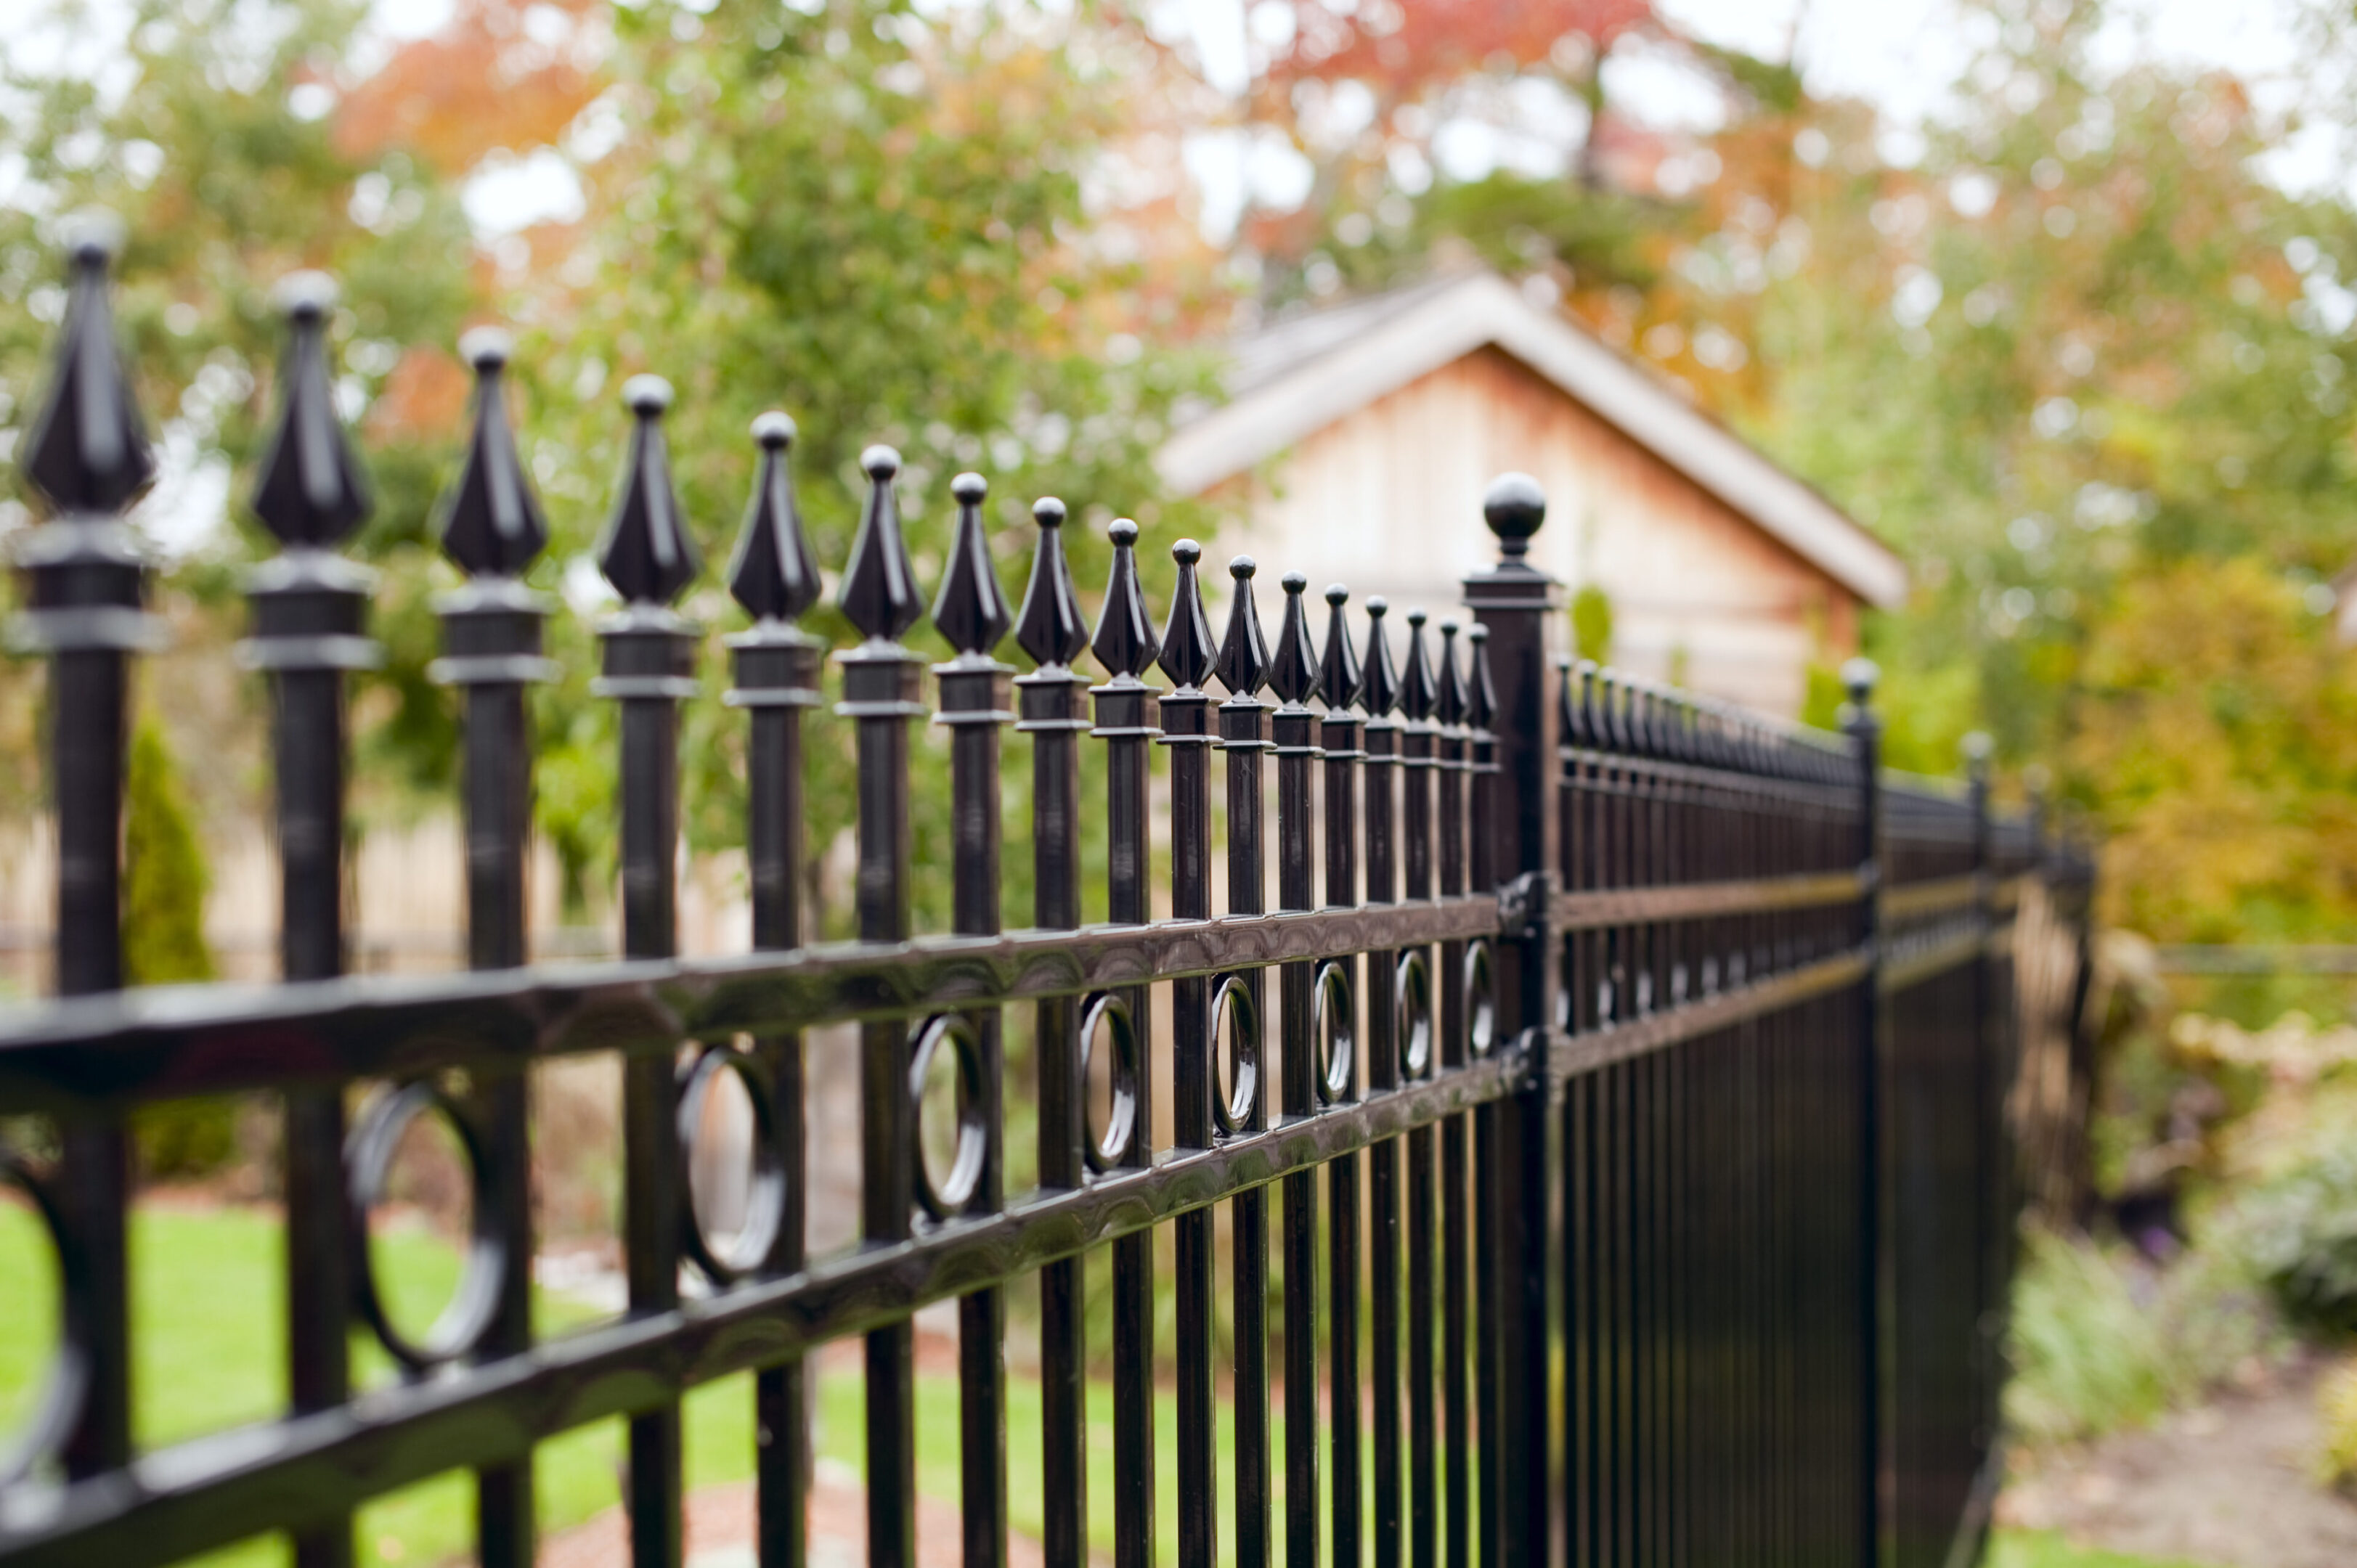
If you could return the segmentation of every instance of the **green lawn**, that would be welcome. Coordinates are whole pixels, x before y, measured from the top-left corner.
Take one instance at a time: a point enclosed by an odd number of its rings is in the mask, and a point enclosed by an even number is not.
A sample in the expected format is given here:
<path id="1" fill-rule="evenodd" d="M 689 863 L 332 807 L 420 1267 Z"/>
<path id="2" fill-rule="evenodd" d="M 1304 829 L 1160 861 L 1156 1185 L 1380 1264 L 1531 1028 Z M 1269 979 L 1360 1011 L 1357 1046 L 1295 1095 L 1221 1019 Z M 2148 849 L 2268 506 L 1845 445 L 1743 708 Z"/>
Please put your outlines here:
<path id="1" fill-rule="evenodd" d="M 135 1343 L 138 1349 L 136 1431 L 149 1448 L 268 1417 L 285 1402 L 281 1230 L 274 1218 L 255 1210 L 141 1210 L 133 1222 Z M 0 1434 L 13 1429 L 31 1399 L 54 1336 L 54 1276 L 45 1242 L 26 1210 L 0 1202 L 0 1281 L 13 1282 L 0 1320 Z M 468 1477 L 454 1473 L 389 1496 L 363 1510 L 359 1528 L 362 1563 L 414 1568 L 461 1556 L 468 1549 L 473 1506 Z M 578 1430 L 540 1447 L 536 1476 L 542 1526 L 553 1531 L 580 1521 L 619 1501 L 621 1427 L 611 1421 Z M 685 1401 L 689 1484 L 699 1487 L 748 1477 L 754 1450 L 748 1380 L 739 1377 L 697 1391 Z M 421 1322 L 454 1284 L 458 1259 L 443 1241 L 419 1231 L 383 1239 L 386 1278 L 405 1322 Z M 955 1379 L 920 1378 L 918 1463 L 920 1488 L 945 1500 L 958 1497 Z M 1010 1503 L 1017 1528 L 1036 1536 L 1040 1529 L 1039 1407 L 1035 1385 L 1013 1379 L 1008 1413 Z M 863 1387 L 855 1366 L 822 1377 L 819 1445 L 829 1459 L 860 1468 Z M 2179 1568 L 2071 1546 L 2053 1534 L 2000 1533 L 1990 1568 Z M 1111 1391 L 1102 1384 L 1091 1387 L 1091 1521 L 1097 1544 L 1109 1552 L 1113 1477 Z M 203 1560 L 221 1568 L 276 1568 L 286 1557 L 276 1541 L 256 1541 Z M 591 1316 L 575 1303 L 543 1294 L 536 1312 L 543 1333 L 562 1333 Z M 1167 1463 L 1158 1479 L 1163 1561 L 1175 1561 L 1176 1483 Z M 365 1384 L 389 1381 L 393 1369 L 372 1341 L 355 1336 L 355 1370 Z M 1157 1401 L 1161 1453 L 1176 1444 L 1175 1402 Z M 1223 1412 L 1219 1439 L 1222 1475 L 1228 1474 L 1232 1434 Z"/>
<path id="2" fill-rule="evenodd" d="M 2194 1564 L 2170 1560 L 2135 1557 L 2097 1549 L 2074 1546 L 2059 1534 L 2042 1531 L 1997 1531 L 1986 1562 L 1988 1568 L 2199 1568 Z"/>
<path id="3" fill-rule="evenodd" d="M 285 1401 L 282 1230 L 274 1217 L 256 1210 L 188 1211 L 140 1210 L 133 1221 L 136 1430 L 141 1445 L 153 1448 L 271 1416 Z M 54 1279 L 46 1245 L 27 1210 L 0 1202 L 0 1280 L 25 1283 L 0 1314 L 0 1434 L 11 1430 L 33 1397 L 54 1337 Z M 362 1563 L 416 1566 L 464 1553 L 472 1520 L 471 1483 L 456 1473 L 394 1493 L 364 1509 L 359 1525 Z M 619 1502 L 621 1425 L 608 1421 L 573 1432 L 539 1448 L 536 1478 L 543 1530 L 561 1530 Z M 685 1401 L 688 1482 L 695 1487 L 749 1477 L 755 1450 L 749 1379 L 737 1377 L 697 1391 Z M 421 1326 L 456 1282 L 457 1254 L 434 1236 L 410 1231 L 380 1240 L 388 1284 L 402 1321 Z M 957 1498 L 957 1389 L 953 1376 L 920 1378 L 918 1459 L 920 1488 L 945 1500 Z M 1037 1388 L 1020 1378 L 1009 1382 L 1009 1500 L 1017 1528 L 1037 1536 L 1042 1524 Z M 819 1444 L 827 1458 L 860 1469 L 864 1389 L 855 1365 L 822 1376 Z M 1112 1396 L 1108 1387 L 1091 1387 L 1089 1476 L 1092 1535 L 1110 1552 L 1113 1510 Z M 286 1560 L 279 1542 L 258 1540 L 204 1559 L 208 1564 L 273 1568 Z M 575 1304 L 543 1294 L 535 1303 L 542 1333 L 561 1333 L 592 1316 Z M 370 1338 L 355 1335 L 355 1375 L 370 1386 L 392 1380 L 393 1367 Z M 1176 1557 L 1176 1482 L 1164 1465 L 1158 1509 L 1166 1559 Z M 1176 1444 L 1175 1401 L 1157 1401 L 1162 1453 Z M 1219 1437 L 1224 1468 L 1232 1438 L 1224 1420 Z"/>

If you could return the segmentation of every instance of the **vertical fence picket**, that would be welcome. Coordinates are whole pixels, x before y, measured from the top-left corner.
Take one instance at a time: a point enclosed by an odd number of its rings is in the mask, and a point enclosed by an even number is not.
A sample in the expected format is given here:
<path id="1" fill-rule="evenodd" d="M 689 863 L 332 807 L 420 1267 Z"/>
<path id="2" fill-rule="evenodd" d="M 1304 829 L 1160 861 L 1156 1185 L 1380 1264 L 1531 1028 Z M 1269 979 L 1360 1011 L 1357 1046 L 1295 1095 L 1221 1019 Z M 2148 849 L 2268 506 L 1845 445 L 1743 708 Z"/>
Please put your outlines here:
<path id="1" fill-rule="evenodd" d="M 16 548 L 29 604 L 10 628 L 16 646 L 48 659 L 48 781 L 56 827 L 56 991 L 68 998 L 113 992 L 124 983 L 121 918 L 121 849 L 129 714 L 129 655 L 161 646 L 161 624 L 145 611 L 145 573 L 139 540 L 120 516 L 153 478 L 156 465 L 114 339 L 109 272 L 123 238 L 113 219 L 94 214 L 76 220 L 66 239 L 72 277 L 48 399 L 27 436 L 22 471 L 52 514 Z M 99 1477 L 129 1464 L 133 1447 L 127 1219 L 132 1176 L 129 1135 L 119 1115 L 71 1119 L 60 1129 L 57 1198 L 71 1244 L 82 1383 L 61 1444 L 66 1474 L 75 1479 Z"/>
<path id="2" fill-rule="evenodd" d="M 1405 1479 L 1401 1462 L 1401 1325 L 1402 1213 L 1398 1139 L 1387 1137 L 1368 1151 L 1371 1420 L 1372 1559 L 1376 1568 L 1398 1568 L 1404 1543 Z M 1365 903 L 1383 906 L 1398 902 L 1396 779 L 1402 725 L 1391 716 L 1398 699 L 1398 680 L 1384 632 L 1387 602 L 1376 596 L 1367 601 L 1368 628 L 1359 701 L 1365 713 Z M 1402 1056 L 1415 1010 L 1414 984 L 1402 972 L 1406 951 L 1377 950 L 1367 960 L 1366 1086 L 1377 1094 L 1397 1089 L 1402 1079 Z"/>
<path id="3" fill-rule="evenodd" d="M 1469 1568 L 1472 1561 L 1473 1464 L 1470 1369 L 1472 1353 L 1473 1306 L 1468 1273 L 1473 1247 L 1468 1185 L 1470 1165 L 1469 1113 L 1458 1112 L 1442 1122 L 1440 1155 L 1442 1403 L 1440 1442 L 1446 1459 L 1445 1562 L 1448 1568 Z M 1438 886 L 1444 899 L 1467 892 L 1465 787 L 1469 769 L 1468 736 L 1462 723 L 1468 697 L 1456 645 L 1459 628 L 1454 618 L 1438 622 L 1437 681 L 1433 711 L 1438 726 L 1437 800 Z M 1469 1064 L 1478 999 L 1469 996 L 1469 960 L 1483 951 L 1480 945 L 1455 940 L 1440 944 L 1440 1064 L 1444 1070 Z"/>
<path id="4" fill-rule="evenodd" d="M 871 490 L 838 594 L 839 607 L 864 641 L 837 657 L 844 669 L 843 700 L 836 711 L 857 725 L 857 924 L 862 940 L 890 943 L 910 933 L 909 722 L 923 716 L 921 660 L 898 639 L 920 619 L 923 608 L 901 532 L 894 488 L 900 456 L 888 446 L 874 446 L 860 456 Z M 912 1568 L 916 1559 L 915 1384 L 913 1326 L 904 1318 L 867 1332 L 865 1341 L 867 1552 L 873 1568 Z M 912 1232 L 917 1161 L 908 1026 L 887 1018 L 861 1025 L 862 1240 L 871 1245 L 904 1241 Z"/>
<path id="5" fill-rule="evenodd" d="M 980 510 L 988 489 L 980 474 L 963 473 L 952 481 L 960 516 L 932 618 L 958 657 L 934 668 L 942 698 L 935 722 L 952 729 L 953 927 L 960 935 L 990 935 L 1000 930 L 1000 725 L 1014 717 L 1006 709 L 1008 668 L 992 656 L 1013 622 L 993 567 Z M 963 1559 L 966 1568 L 1005 1568 L 1008 1548 L 1004 1292 L 996 1286 L 970 1293 L 959 1300 L 960 1403 Z M 979 1122 L 979 1160 L 963 1213 L 996 1213 L 1003 1206 L 1004 1050 L 1000 1011 L 985 1007 L 965 1015 L 974 1038 L 973 1081 L 959 1091 L 959 1112 Z"/>
<path id="6" fill-rule="evenodd" d="M 525 904 L 532 789 L 532 749 L 525 708 L 525 688 L 554 672 L 540 649 L 546 603 L 521 583 L 521 575 L 545 545 L 548 529 L 524 474 L 504 406 L 501 378 L 511 349 L 505 333 L 488 328 L 468 334 L 459 348 L 477 375 L 470 439 L 458 480 L 445 501 L 438 529 L 443 550 L 469 575 L 468 585 L 436 603 L 444 629 L 444 656 L 428 669 L 433 680 L 461 690 L 468 950 L 471 969 L 513 968 L 528 961 Z M 483 1346 L 488 1355 L 514 1354 L 529 1348 L 532 1233 L 528 1093 L 523 1072 L 487 1073 L 479 1089 L 500 1232 L 511 1240 L 500 1308 Z M 483 1563 L 507 1568 L 533 1562 L 534 1552 L 532 1466 L 529 1462 L 487 1468 L 478 1477 L 478 1550 Z"/>
<path id="7" fill-rule="evenodd" d="M 1032 509 L 1039 531 L 1028 590 L 1017 618 L 1017 639 L 1037 668 L 1016 680 L 1021 716 L 1017 728 L 1033 740 L 1032 823 L 1036 928 L 1051 931 L 1079 926 L 1079 736 L 1092 727 L 1081 710 L 1087 683 L 1070 664 L 1090 643 L 1060 539 L 1067 510 L 1060 500 L 1043 497 Z M 1084 1562 L 1088 1552 L 1086 1466 L 1084 1305 L 1081 1260 L 1065 1257 L 1040 1269 L 1043 1546 L 1047 1563 L 1059 1566 Z M 1087 1129 L 1075 999 L 1060 996 L 1040 1001 L 1036 1009 L 1035 1053 L 1038 1064 L 1038 1162 L 1040 1186 L 1049 1191 L 1075 1190 L 1085 1184 Z"/>
<path id="8" fill-rule="evenodd" d="M 1240 1568 L 1265 1568 L 1273 1560 L 1273 1457 L 1271 1443 L 1266 1316 L 1268 1283 L 1267 1188 L 1254 1186 L 1231 1199 L 1232 1380 L 1235 1434 L 1236 1561 Z M 1220 706 L 1220 744 L 1226 764 L 1228 910 L 1239 916 L 1265 910 L 1263 755 L 1273 747 L 1266 736 L 1268 706 L 1256 696 L 1266 678 L 1269 659 L 1252 586 L 1257 565 L 1241 554 L 1231 561 L 1232 603 L 1217 657 L 1216 673 L 1230 695 Z M 1231 1016 L 1231 1075 L 1221 1120 L 1230 1134 L 1250 1134 L 1267 1126 L 1266 1076 L 1263 1070 L 1268 1015 L 1263 970 L 1225 977 L 1242 1002 L 1243 1017 Z"/>
<path id="9" fill-rule="evenodd" d="M 1287 1175 L 1283 1183 L 1286 1564 L 1320 1562 L 1319 1491 L 1318 1210 L 1315 1174 L 1304 1171 Z M 1316 714 L 1304 704 L 1315 691 L 1318 667 L 1302 605 L 1307 577 L 1291 572 L 1281 580 L 1286 605 L 1269 667 L 1269 684 L 1282 703 L 1273 716 L 1277 782 L 1278 908 L 1307 910 L 1314 907 L 1312 762 L 1318 757 Z M 1280 1109 L 1287 1122 L 1315 1116 L 1318 1105 L 1317 965 L 1301 960 L 1280 969 Z"/>
<path id="10" fill-rule="evenodd" d="M 1361 1561 L 1361 1388 L 1360 1346 L 1361 1184 L 1358 1155 L 1346 1154 L 1327 1161 L 1329 1211 L 1327 1219 L 1329 1362 L 1328 1413 L 1331 1455 L 1332 1563 L 1352 1568 Z M 1345 614 L 1347 589 L 1338 583 L 1326 589 L 1329 617 L 1318 668 L 1318 693 L 1325 711 L 1318 733 L 1323 766 L 1324 905 L 1334 909 L 1358 904 L 1360 720 L 1352 712 L 1363 680 Z M 1344 954 L 1320 964 L 1316 987 L 1317 1010 L 1326 1017 L 1316 1045 L 1321 1101 L 1343 1106 L 1358 1099 L 1360 963 L 1356 954 Z"/>
<path id="11" fill-rule="evenodd" d="M 280 416 L 250 507 L 282 546 L 248 581 L 253 630 L 240 649 L 241 660 L 270 680 L 281 877 L 281 969 L 288 981 L 329 979 L 344 970 L 343 883 L 347 671 L 379 663 L 382 650 L 361 631 L 374 577 L 331 552 L 363 523 L 371 509 L 368 487 L 334 412 L 325 338 L 336 290 L 324 274 L 295 274 L 279 285 L 290 333 L 280 371 Z M 284 1140 L 290 1406 L 299 1413 L 334 1409 L 350 1395 L 346 1294 L 351 1248 L 366 1241 L 349 1233 L 342 1172 L 345 1122 L 340 1090 L 299 1090 L 285 1096 Z M 353 1561 L 350 1521 L 340 1520 L 292 1541 L 297 1568 L 338 1568 Z"/>
<path id="12" fill-rule="evenodd" d="M 1419 1125 L 1406 1137 L 1407 1356 L 1406 1359 L 1408 1452 L 1407 1553 L 1412 1568 L 1436 1568 L 1439 1534 L 1439 1458 L 1437 1417 L 1435 1336 L 1439 1324 L 1434 1276 L 1439 1241 L 1436 1211 L 1435 1135 L 1430 1125 Z M 1437 693 L 1422 608 L 1410 608 L 1405 618 L 1410 630 L 1404 650 L 1398 703 L 1405 721 L 1401 733 L 1401 808 L 1405 854 L 1403 897 L 1414 903 L 1434 897 L 1433 781 L 1437 767 L 1437 733 L 1431 718 Z M 1429 1076 L 1438 1065 L 1440 1028 L 1431 948 L 1411 949 L 1407 957 L 1424 966 L 1425 1058 L 1415 1076 Z"/>
<path id="13" fill-rule="evenodd" d="M 820 571 L 799 514 L 788 463 L 797 427 L 788 415 L 773 411 L 758 417 L 751 429 L 760 455 L 752 497 L 726 575 L 729 592 L 755 623 L 728 639 L 735 678 L 725 701 L 748 714 L 746 830 L 753 946 L 758 950 L 786 950 L 804 943 L 802 714 L 819 703 L 823 642 L 793 624 L 819 600 Z M 796 1357 L 755 1372 L 757 1557 L 761 1568 L 802 1568 L 809 1557 L 804 1516 L 812 1465 L 808 1373 L 803 1359 Z M 791 1274 L 805 1262 L 807 1188 L 805 1062 L 799 1031 L 759 1038 L 753 1047 L 770 1100 L 770 1138 L 781 1182 L 774 1231 L 759 1267 L 769 1274 Z"/>
<path id="14" fill-rule="evenodd" d="M 1211 912 L 1210 760 L 1212 700 L 1200 687 L 1215 670 L 1216 650 L 1196 577 L 1201 547 L 1190 539 L 1171 547 L 1178 575 L 1157 662 L 1175 688 L 1160 699 L 1161 743 L 1170 748 L 1171 913 L 1179 919 L 1207 919 Z M 1217 1412 L 1213 1365 L 1215 1262 L 1211 1209 L 1203 1207 L 1182 1215 L 1175 1221 L 1178 1536 L 1180 1568 L 1210 1568 L 1218 1559 Z M 1173 1133 L 1178 1149 L 1206 1149 L 1213 1144 L 1218 1069 L 1211 978 L 1191 975 L 1172 984 Z"/>
<path id="15" fill-rule="evenodd" d="M 1092 650 L 1111 678 L 1093 690 L 1095 735 L 1107 747 L 1108 915 L 1114 924 L 1142 924 L 1150 919 L 1149 769 L 1151 743 L 1158 735 L 1157 693 L 1138 677 L 1153 664 L 1159 643 L 1137 579 L 1135 553 L 1137 525 L 1124 518 L 1110 525 L 1114 559 Z M 1154 1436 L 1154 1252 L 1151 1228 L 1125 1234 L 1114 1241 L 1115 1568 L 1151 1568 L 1156 1550 Z M 1152 1165 L 1150 991 L 1140 984 L 1114 993 L 1121 1015 L 1108 1014 L 1114 1108 L 1099 1157 L 1108 1166 L 1140 1170 Z"/>
<path id="16" fill-rule="evenodd" d="M 674 955 L 677 942 L 675 865 L 679 831 L 678 703 L 694 693 L 695 627 L 668 607 L 695 577 L 700 564 L 678 510 L 660 420 L 671 403 L 671 387 L 656 376 L 637 376 L 622 391 L 634 424 L 617 509 L 600 542 L 597 564 L 625 605 L 599 628 L 604 655 L 594 692 L 620 703 L 619 813 L 623 946 L 628 958 L 660 959 Z M 682 1160 L 674 1105 L 675 1064 L 670 1052 L 646 1052 L 628 1058 L 624 1070 L 624 1238 L 630 1307 L 634 1314 L 669 1311 L 680 1301 Z M 682 1427 L 675 1402 L 630 1420 L 628 1498 L 633 1560 L 638 1568 L 677 1568 L 683 1559 Z"/>

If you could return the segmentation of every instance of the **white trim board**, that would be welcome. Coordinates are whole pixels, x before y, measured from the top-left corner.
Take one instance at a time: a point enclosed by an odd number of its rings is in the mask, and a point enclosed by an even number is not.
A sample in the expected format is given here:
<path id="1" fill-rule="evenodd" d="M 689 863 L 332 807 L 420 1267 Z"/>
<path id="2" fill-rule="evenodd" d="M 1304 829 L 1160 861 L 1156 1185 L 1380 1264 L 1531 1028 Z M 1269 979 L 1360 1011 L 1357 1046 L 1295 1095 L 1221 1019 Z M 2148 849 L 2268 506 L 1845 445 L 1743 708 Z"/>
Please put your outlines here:
<path id="1" fill-rule="evenodd" d="M 1471 272 L 1444 286 L 1406 290 L 1400 306 L 1336 345 L 1265 377 L 1224 404 L 1178 429 L 1160 449 L 1156 463 L 1163 479 L 1180 494 L 1196 495 L 1279 454 L 1317 431 L 1485 346 L 1501 349 L 1868 604 L 1885 609 L 1904 603 L 1908 573 L 1896 555 L 1832 502 L 1684 401 L 1649 374 L 1551 310 L 1538 309 L 1497 274 Z"/>

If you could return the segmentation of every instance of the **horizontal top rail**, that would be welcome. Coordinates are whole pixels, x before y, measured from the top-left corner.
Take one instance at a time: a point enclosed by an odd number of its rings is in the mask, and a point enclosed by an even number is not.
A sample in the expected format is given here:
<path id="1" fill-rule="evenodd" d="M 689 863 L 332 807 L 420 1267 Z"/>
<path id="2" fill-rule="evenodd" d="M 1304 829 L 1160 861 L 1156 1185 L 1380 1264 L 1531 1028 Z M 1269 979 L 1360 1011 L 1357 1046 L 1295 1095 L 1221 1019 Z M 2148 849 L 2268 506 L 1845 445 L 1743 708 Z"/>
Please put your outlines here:
<path id="1" fill-rule="evenodd" d="M 371 1077 L 401 1078 L 445 1068 L 586 1052 L 671 1050 L 682 1040 L 921 1014 L 978 1004 L 1075 995 L 1114 986 L 1495 934 L 1499 900 L 1485 892 L 1422 902 L 972 937 L 921 937 L 899 943 L 829 943 L 779 953 L 494 971 L 431 978 L 361 977 L 305 983 L 158 988 L 57 1002 L 0 1022 L 0 1115 L 42 1111 L 69 1114 L 153 1100 Z"/>

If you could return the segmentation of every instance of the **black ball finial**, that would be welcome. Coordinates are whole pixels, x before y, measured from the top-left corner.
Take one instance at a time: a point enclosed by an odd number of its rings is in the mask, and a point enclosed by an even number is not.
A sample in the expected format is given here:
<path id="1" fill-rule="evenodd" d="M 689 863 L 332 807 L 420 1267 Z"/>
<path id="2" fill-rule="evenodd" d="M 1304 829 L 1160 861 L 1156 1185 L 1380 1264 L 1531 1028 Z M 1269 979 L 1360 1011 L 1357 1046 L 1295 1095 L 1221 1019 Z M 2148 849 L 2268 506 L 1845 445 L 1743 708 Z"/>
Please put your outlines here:
<path id="1" fill-rule="evenodd" d="M 1508 559 L 1519 559 L 1528 553 L 1529 542 L 1544 522 L 1546 508 L 1545 495 L 1535 479 L 1527 474 L 1510 472 L 1493 478 L 1485 494 L 1483 508 L 1486 523 L 1500 541 L 1501 552 Z"/>

